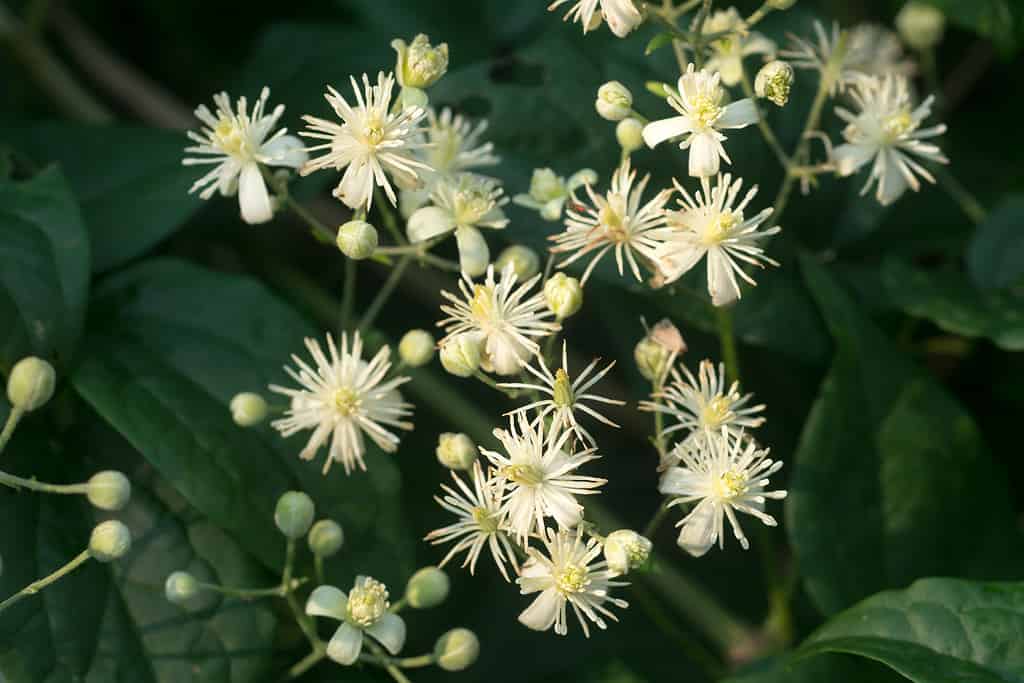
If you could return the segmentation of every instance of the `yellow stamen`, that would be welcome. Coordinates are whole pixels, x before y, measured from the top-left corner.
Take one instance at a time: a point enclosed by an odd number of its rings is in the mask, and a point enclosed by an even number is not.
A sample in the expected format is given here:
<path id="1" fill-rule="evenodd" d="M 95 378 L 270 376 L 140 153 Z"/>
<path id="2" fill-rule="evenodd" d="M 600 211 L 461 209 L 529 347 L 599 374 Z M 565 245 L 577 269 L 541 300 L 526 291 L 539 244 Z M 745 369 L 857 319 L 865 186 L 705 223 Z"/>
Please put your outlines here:
<path id="1" fill-rule="evenodd" d="M 574 404 L 575 399 L 570 380 L 564 369 L 558 368 L 555 374 L 555 381 L 553 387 L 553 401 L 557 406 L 564 407 L 570 407 Z"/>
<path id="2" fill-rule="evenodd" d="M 335 409 L 343 416 L 348 416 L 359 409 L 361 403 L 361 399 L 358 393 L 349 387 L 344 387 L 335 391 L 333 398 Z"/>
<path id="3" fill-rule="evenodd" d="M 729 236 L 731 230 L 742 220 L 742 216 L 730 211 L 724 211 L 709 222 L 702 237 L 703 244 L 707 246 L 713 246 L 718 244 Z"/>
<path id="4" fill-rule="evenodd" d="M 584 590 L 589 583 L 588 573 L 586 567 L 573 564 L 568 564 L 557 575 L 555 581 L 557 590 L 563 594 L 576 593 Z"/>
<path id="5" fill-rule="evenodd" d="M 747 489 L 747 480 L 745 476 L 739 473 L 729 470 L 723 474 L 714 485 L 714 494 L 719 498 L 729 500 L 733 499 L 745 493 Z"/>
<path id="6" fill-rule="evenodd" d="M 516 464 L 502 467 L 499 471 L 500 475 L 521 485 L 530 486 L 535 486 L 543 482 L 544 478 L 542 472 L 532 465 L 524 464 Z"/>

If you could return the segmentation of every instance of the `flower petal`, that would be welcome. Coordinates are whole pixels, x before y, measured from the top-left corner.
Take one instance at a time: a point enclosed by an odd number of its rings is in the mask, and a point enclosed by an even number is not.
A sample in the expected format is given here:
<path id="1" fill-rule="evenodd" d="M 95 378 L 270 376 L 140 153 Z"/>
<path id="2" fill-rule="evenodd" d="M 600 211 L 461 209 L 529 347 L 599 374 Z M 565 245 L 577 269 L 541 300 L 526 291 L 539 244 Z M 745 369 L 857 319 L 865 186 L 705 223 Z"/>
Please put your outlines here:
<path id="1" fill-rule="evenodd" d="M 257 163 L 252 162 L 245 165 L 242 169 L 239 181 L 239 200 L 242 218 L 246 223 L 253 224 L 265 223 L 273 218 L 273 212 L 265 182 Z"/>
<path id="2" fill-rule="evenodd" d="M 714 504 L 706 499 L 700 502 L 683 524 L 677 540 L 678 545 L 687 552 L 695 557 L 699 557 L 705 554 L 715 542 L 717 535 L 716 529 L 717 523 Z"/>
<path id="3" fill-rule="evenodd" d="M 347 597 L 344 592 L 333 586 L 325 585 L 316 587 L 309 597 L 305 609 L 307 615 L 329 617 L 343 621 L 346 615 Z"/>
<path id="4" fill-rule="evenodd" d="M 297 137 L 289 135 L 283 135 L 271 141 L 262 147 L 262 154 L 269 158 L 266 163 L 271 166 L 285 166 L 293 168 L 298 168 L 308 160 L 308 154 L 305 149 L 304 143 Z"/>
<path id="5" fill-rule="evenodd" d="M 858 145 L 846 143 L 833 148 L 833 161 L 835 165 L 837 173 L 841 176 L 848 176 L 855 173 L 872 158 L 875 149 L 867 145 Z"/>
<path id="6" fill-rule="evenodd" d="M 422 242 L 451 231 L 456 227 L 454 216 L 448 211 L 438 206 L 428 206 L 420 208 L 413 212 L 408 221 L 407 232 L 410 242 L 417 243 Z"/>
<path id="7" fill-rule="evenodd" d="M 328 643 L 326 653 L 329 658 L 342 665 L 350 665 L 357 661 L 362 648 L 363 632 L 350 624 L 344 623 L 337 630 Z"/>
<path id="8" fill-rule="evenodd" d="M 558 593 L 552 588 L 544 590 L 519 616 L 518 621 L 532 630 L 541 631 L 546 631 L 554 625 L 560 605 L 560 599 Z"/>
<path id="9" fill-rule="evenodd" d="M 406 626 L 402 618 L 392 613 L 385 613 L 378 621 L 366 629 L 367 633 L 381 643 L 390 654 L 395 655 L 399 653 L 404 645 L 406 638 Z"/>
<path id="10" fill-rule="evenodd" d="M 757 122 L 757 111 L 754 100 L 746 98 L 731 103 L 725 107 L 723 113 L 715 122 L 715 127 L 720 129 L 725 128 L 742 128 Z"/>
<path id="11" fill-rule="evenodd" d="M 689 118 L 685 116 L 678 116 L 652 122 L 646 125 L 642 131 L 642 136 L 646 144 L 652 148 L 665 141 L 678 136 L 691 132 L 691 128 L 689 122 Z"/>
<path id="12" fill-rule="evenodd" d="M 471 226 L 461 226 L 456 231 L 456 239 L 458 248 L 460 267 L 462 272 L 471 277 L 476 277 L 483 274 L 487 269 L 490 255 L 486 241 L 479 230 Z"/>
<path id="13" fill-rule="evenodd" d="M 692 136 L 689 151 L 689 175 L 696 177 L 706 177 L 715 175 L 719 172 L 720 162 L 718 143 L 711 133 L 699 133 Z"/>

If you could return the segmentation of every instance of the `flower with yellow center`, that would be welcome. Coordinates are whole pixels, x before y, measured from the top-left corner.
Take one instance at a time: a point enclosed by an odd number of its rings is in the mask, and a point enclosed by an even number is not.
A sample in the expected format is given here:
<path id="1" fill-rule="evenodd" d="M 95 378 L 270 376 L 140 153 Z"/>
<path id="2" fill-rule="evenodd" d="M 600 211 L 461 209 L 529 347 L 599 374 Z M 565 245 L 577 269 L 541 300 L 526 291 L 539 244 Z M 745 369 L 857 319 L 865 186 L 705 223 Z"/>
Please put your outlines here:
<path id="1" fill-rule="evenodd" d="M 498 385 L 504 388 L 528 390 L 542 394 L 543 398 L 511 411 L 508 415 L 517 414 L 525 416 L 531 411 L 535 411 L 534 422 L 541 424 L 550 417 L 552 426 L 552 433 L 558 433 L 568 428 L 581 443 L 596 447 L 596 440 L 578 421 L 576 411 L 583 413 L 613 428 L 618 428 L 617 424 L 597 412 L 589 403 L 597 403 L 609 405 L 625 405 L 624 401 L 609 399 L 590 392 L 591 388 L 607 374 L 615 365 L 614 361 L 601 370 L 594 372 L 601 360 L 596 358 L 573 380 L 569 374 L 567 355 L 567 344 L 563 340 L 562 364 L 553 374 L 542 357 L 538 357 L 537 367 L 529 365 L 524 368 L 541 383 L 505 383 Z"/>
<path id="2" fill-rule="evenodd" d="M 406 638 L 406 627 L 403 619 L 389 611 L 388 592 L 384 584 L 370 577 L 358 576 L 351 591 L 347 594 L 333 586 L 321 585 L 312 592 L 305 607 L 306 614 L 318 617 L 328 617 L 343 622 L 327 644 L 325 654 L 335 662 L 347 666 L 356 662 L 362 650 L 364 635 L 368 635 L 381 644 L 390 654 L 395 655 L 401 651 Z"/>
<path id="3" fill-rule="evenodd" d="M 929 116 L 934 97 L 930 96 L 916 108 L 911 107 L 909 85 L 905 77 L 890 74 L 882 78 L 866 77 L 859 80 L 849 94 L 860 112 L 856 113 L 842 107 L 836 107 L 836 114 L 847 123 L 843 131 L 845 143 L 834 148 L 832 160 L 839 176 L 850 176 L 871 162 L 871 170 L 862 191 L 863 195 L 877 182 L 876 198 L 883 206 L 892 203 L 909 188 L 916 191 L 921 187 L 917 175 L 934 184 L 934 176 L 913 157 L 944 164 L 949 162 L 937 145 L 924 141 L 945 133 L 946 126 L 941 124 L 927 128 L 920 128 L 922 121 Z"/>
<path id="4" fill-rule="evenodd" d="M 650 259 L 659 242 L 651 237 L 651 231 L 664 226 L 663 208 L 671 197 L 672 190 L 662 190 L 646 203 L 641 204 L 644 191 L 650 179 L 649 174 L 634 185 L 637 174 L 627 156 L 613 175 L 609 191 L 604 195 L 597 194 L 589 183 L 585 187 L 590 200 L 589 205 L 574 199 L 567 212 L 564 231 L 548 238 L 556 244 L 550 249 L 554 254 L 571 253 L 556 265 L 563 268 L 590 255 L 590 260 L 580 281 L 584 285 L 596 266 L 609 251 L 614 251 L 619 276 L 623 274 L 625 261 L 636 279 L 641 281 L 641 271 L 638 262 L 644 262 L 650 269 Z"/>
<path id="5" fill-rule="evenodd" d="M 607 603 L 623 609 L 629 606 L 626 601 L 610 597 L 610 589 L 628 584 L 613 580 L 616 575 L 600 557 L 603 550 L 601 542 L 594 538 L 584 540 L 582 528 L 574 530 L 545 529 L 541 537 L 544 547 L 544 553 L 534 547 L 527 550 L 528 560 L 523 564 L 518 581 L 523 595 L 539 593 L 529 607 L 520 614 L 519 621 L 532 630 L 545 631 L 553 627 L 557 635 L 567 635 L 567 606 L 571 606 L 586 636 L 589 637 L 589 621 L 603 629 L 607 628 L 606 618 L 617 621 L 617 617 L 608 609 Z"/>
<path id="6" fill-rule="evenodd" d="M 755 517 L 769 526 L 776 526 L 776 520 L 764 512 L 765 500 L 786 498 L 785 490 L 768 491 L 769 477 L 783 467 L 781 462 L 768 459 L 768 449 L 761 449 L 742 432 L 734 433 L 724 427 L 718 432 L 708 431 L 704 439 L 677 444 L 675 457 L 681 465 L 667 469 L 659 483 L 659 492 L 673 497 L 668 506 L 697 503 L 677 525 L 681 528 L 677 543 L 685 550 L 698 557 L 706 553 L 717 541 L 720 547 L 724 546 L 724 521 L 727 517 L 735 537 L 744 549 L 750 547 L 735 513 L 742 512 Z"/>
<path id="7" fill-rule="evenodd" d="M 721 77 L 719 73 L 702 69 L 698 71 L 693 64 L 689 64 L 685 73 L 679 78 L 676 92 L 669 95 L 666 102 L 680 115 L 646 124 L 642 134 L 644 140 L 650 148 L 671 139 L 680 138 L 679 149 L 689 149 L 689 175 L 699 177 L 715 176 L 719 171 L 721 159 L 731 163 L 722 143 L 727 138 L 720 130 L 743 128 L 757 121 L 757 109 L 752 99 L 742 99 L 723 105 L 725 92 L 719 82 Z"/>
<path id="8" fill-rule="evenodd" d="M 398 387 L 409 381 L 408 377 L 397 376 L 385 379 L 391 367 L 389 347 L 385 346 L 368 362 L 362 359 L 362 339 L 356 331 L 350 347 L 348 336 L 343 334 L 340 352 L 331 336 L 327 337 L 327 355 L 316 340 L 306 339 L 305 344 L 315 364 L 311 366 L 297 356 L 291 356 L 298 370 L 286 366 L 285 370 L 301 387 L 297 389 L 271 385 L 270 390 L 289 396 L 291 404 L 284 417 L 271 423 L 285 437 L 304 430 L 313 430 L 313 434 L 299 456 L 304 459 L 312 459 L 320 448 L 330 439 L 329 454 L 323 469 L 325 475 L 334 461 L 341 461 L 347 475 L 355 468 L 366 469 L 363 456 L 365 451 L 364 434 L 385 452 L 397 451 L 399 437 L 384 427 L 412 430 L 413 424 L 402 419 L 412 414 L 412 406 L 402 400 Z"/>
<path id="9" fill-rule="evenodd" d="M 458 554 L 465 552 L 462 568 L 468 567 L 471 574 L 475 573 L 476 564 L 483 549 L 487 547 L 500 573 L 506 581 L 511 581 L 505 565 L 507 561 L 517 573 L 519 567 L 515 551 L 511 543 L 502 508 L 503 480 L 492 472 L 485 474 L 478 460 L 473 466 L 471 487 L 453 472 L 452 477 L 458 490 L 442 483 L 443 497 L 434 496 L 437 503 L 457 517 L 456 522 L 428 533 L 424 540 L 434 545 L 445 543 L 455 543 L 438 566 L 442 567 Z"/>

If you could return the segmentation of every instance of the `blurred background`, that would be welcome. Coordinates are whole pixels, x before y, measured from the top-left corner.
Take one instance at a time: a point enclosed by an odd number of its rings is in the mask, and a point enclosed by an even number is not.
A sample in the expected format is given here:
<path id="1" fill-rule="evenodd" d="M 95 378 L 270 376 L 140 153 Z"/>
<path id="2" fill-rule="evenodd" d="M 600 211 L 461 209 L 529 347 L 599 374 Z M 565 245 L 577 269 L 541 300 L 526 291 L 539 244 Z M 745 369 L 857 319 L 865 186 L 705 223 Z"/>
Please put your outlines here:
<path id="1" fill-rule="evenodd" d="M 303 655 L 302 636 L 265 607 L 211 605 L 185 619 L 161 604 L 161 578 L 184 562 L 259 585 L 276 559 L 274 539 L 259 553 L 277 483 L 299 479 L 347 529 L 349 546 L 328 567 L 340 587 L 366 572 L 396 587 L 417 567 L 438 562 L 444 553 L 417 540 L 448 519 L 432 499 L 448 476 L 433 455 L 439 432 L 468 431 L 483 445 L 510 403 L 486 387 L 430 369 L 411 371 L 417 425 L 394 457 L 371 452 L 368 475 L 319 474 L 319 465 L 296 462 L 301 436 L 283 442 L 267 428 L 239 436 L 224 407 L 234 392 L 264 388 L 307 335 L 334 326 L 343 277 L 341 254 L 318 243 L 288 214 L 257 228 L 241 224 L 235 200 L 200 201 L 186 193 L 195 173 L 179 165 L 194 107 L 221 90 L 252 98 L 268 84 L 272 102 L 288 105 L 282 123 L 295 132 L 302 114 L 327 115 L 326 84 L 345 92 L 349 75 L 394 68 L 391 39 L 423 32 L 450 45 L 450 73 L 430 91 L 431 103 L 488 120 L 507 194 L 527 192 L 532 168 L 548 166 L 563 176 L 589 166 L 606 182 L 621 154 L 613 130 L 592 108 L 597 86 L 616 78 L 632 88 L 639 111 L 657 119 L 669 111 L 642 87 L 646 80 L 674 82 L 679 70 L 669 48 L 644 56 L 651 26 L 621 41 L 603 29 L 586 36 L 539 0 L 337 0 L 316 2 L 37 2 L 4 2 L 0 64 L 0 167 L 8 177 L 28 178 L 57 162 L 76 198 L 92 245 L 92 289 L 82 346 L 55 349 L 61 372 L 73 374 L 53 411 L 20 432 L 10 458 L 43 479 L 115 464 L 143 483 L 130 519 L 151 532 L 115 575 L 94 567 L 56 588 L 43 614 L 0 623 L 9 677 L 110 681 L 131 652 L 147 665 L 135 680 L 267 681 Z M 863 179 L 823 178 L 810 196 L 793 198 L 769 253 L 784 265 L 763 275 L 734 311 L 744 387 L 768 406 L 760 437 L 786 465 L 781 481 L 802 470 L 778 529 L 754 529 L 747 553 L 732 544 L 697 561 L 678 551 L 668 523 L 656 537 L 657 561 L 686 572 L 749 623 L 760 623 L 770 609 L 766 581 L 795 569 L 793 515 L 805 514 L 822 523 L 805 534 L 847 544 L 866 567 L 852 572 L 837 606 L 928 574 L 1019 579 L 1023 467 L 1016 421 L 1024 375 L 1024 243 L 1024 184 L 1020 46 L 1024 12 L 1006 0 L 946 1 L 949 24 L 936 56 L 940 101 L 934 118 L 950 127 L 939 143 L 951 160 L 950 172 L 989 212 L 982 230 L 942 186 L 927 186 L 887 208 L 858 195 Z M 452 595 L 443 608 L 410 614 L 407 654 L 424 652 L 450 626 L 469 626 L 483 642 L 480 661 L 455 681 L 704 681 L 680 642 L 709 646 L 672 606 L 641 585 L 618 624 L 586 641 L 575 627 L 567 638 L 529 632 L 514 620 L 527 601 L 483 562 L 475 578 L 451 566 Z M 699 273 L 681 288 L 653 293 L 618 277 L 610 268 L 600 269 L 567 333 L 577 368 L 596 354 L 619 361 L 602 392 L 630 403 L 609 413 L 623 428 L 595 430 L 604 457 L 594 468 L 609 480 L 602 501 L 626 525 L 641 528 L 659 505 L 649 417 L 634 410 L 648 388 L 631 360 L 646 321 L 670 317 L 687 338 L 687 366 L 721 355 Z M 782 46 L 787 32 L 809 37 L 813 20 L 891 25 L 901 2 L 801 0 L 757 27 Z M 413 267 L 378 319 L 383 341 L 415 327 L 435 329 L 441 289 L 455 286 L 451 275 Z M 63 552 L 42 539 L 56 533 L 72 549 L 79 538 L 61 521 L 77 514 L 70 502 L 17 503 L 8 512 L 24 532 L 4 532 L 4 544 L 30 551 L 42 566 Z M 783 179 L 778 164 L 753 128 L 737 133 L 729 149 L 736 172 L 762 188 L 755 207 L 767 206 Z M 487 234 L 493 254 L 513 242 L 541 250 L 558 226 L 521 207 L 509 207 L 510 228 Z M 769 114 L 785 148 L 793 149 L 818 81 L 811 72 L 798 72 L 791 102 Z M 293 192 L 330 225 L 345 221 L 345 209 L 328 195 L 331 173 L 296 181 Z M 668 147 L 632 157 L 660 185 L 686 173 L 686 156 Z M 810 599 L 802 580 L 793 592 L 793 633 L 798 640 L 820 622 L 821 597 Z M 385 680 L 385 673 L 322 665 L 309 681 Z M 387 272 L 371 265 L 360 269 L 357 311 L 368 305 Z M 798 570 L 809 582 L 843 567 L 842 554 Z M 263 457 L 278 463 L 259 490 L 246 490 Z M 0 346 L 5 368 L 26 346 L 13 334 Z M 861 664 L 849 680 L 884 680 L 890 673 Z M 96 623 L 93 644 L 61 619 Z M 841 126 L 829 110 L 823 126 L 835 142 Z M 423 670 L 414 681 L 440 680 L 443 672 Z M 118 413 L 124 403 L 138 405 L 138 416 Z M 654 614 L 669 615 L 676 625 L 666 630 Z M 738 2 L 744 16 L 757 4 Z M 160 409 L 167 419 L 146 423 Z"/>

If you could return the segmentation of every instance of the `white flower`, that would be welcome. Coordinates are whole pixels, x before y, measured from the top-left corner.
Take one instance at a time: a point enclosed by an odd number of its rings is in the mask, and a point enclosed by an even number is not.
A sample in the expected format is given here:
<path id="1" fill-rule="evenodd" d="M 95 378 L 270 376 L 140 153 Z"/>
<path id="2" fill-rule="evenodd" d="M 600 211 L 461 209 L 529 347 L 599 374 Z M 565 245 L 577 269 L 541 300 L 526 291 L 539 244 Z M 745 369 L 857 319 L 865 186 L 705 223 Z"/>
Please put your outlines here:
<path id="1" fill-rule="evenodd" d="M 440 292 L 452 305 L 442 305 L 441 310 L 449 316 L 437 324 L 445 328 L 446 336 L 440 343 L 441 347 L 461 333 L 474 332 L 483 337 L 484 352 L 481 367 L 486 371 L 504 375 L 516 374 L 540 348 L 534 339 L 545 337 L 559 330 L 561 325 L 546 320 L 554 315 L 548 309 L 542 292 L 528 294 L 541 277 L 540 273 L 517 287 L 514 269 L 509 262 L 497 282 L 493 265 L 489 266 L 484 284 L 474 284 L 470 276 L 464 273 L 459 283 L 461 298 L 447 291 Z"/>
<path id="2" fill-rule="evenodd" d="M 442 178 L 438 180 L 430 197 L 434 204 L 416 210 L 409 218 L 407 228 L 409 238 L 412 243 L 419 243 L 454 231 L 458 247 L 461 271 L 471 276 L 478 276 L 484 272 L 490 260 L 490 252 L 479 228 L 504 229 L 509 222 L 501 207 L 508 202 L 498 181 L 469 173 L 463 173 L 453 178 Z"/>
<path id="3" fill-rule="evenodd" d="M 609 568 L 613 572 L 617 575 L 623 575 L 634 569 L 642 566 L 649 558 L 653 543 L 647 538 L 630 529 L 619 529 L 611 533 L 605 538 L 603 552 Z"/>
<path id="4" fill-rule="evenodd" d="M 362 359 L 362 341 L 357 331 L 349 348 L 347 335 L 343 334 L 340 354 L 331 335 L 326 336 L 329 355 L 324 354 L 318 341 L 307 337 L 305 344 L 316 365 L 311 366 L 294 354 L 291 358 L 298 368 L 284 367 L 289 376 L 302 386 L 298 389 L 271 385 L 270 390 L 291 397 L 291 405 L 284 417 L 271 423 L 286 437 L 303 430 L 312 429 L 313 433 L 299 456 L 311 460 L 330 437 L 329 455 L 323 469 L 326 474 L 333 461 L 341 461 L 347 475 L 356 467 L 366 470 L 363 457 L 365 450 L 364 433 L 386 452 L 396 451 L 401 439 L 381 425 L 407 430 L 413 429 L 412 423 L 401 419 L 412 414 L 412 405 L 403 401 L 397 387 L 409 381 L 408 377 L 400 376 L 384 380 L 391 367 L 389 347 L 385 346 L 368 362 Z"/>
<path id="5" fill-rule="evenodd" d="M 602 17 L 608 25 L 610 30 L 619 38 L 623 38 L 642 23 L 643 17 L 632 0 L 578 0 L 568 11 L 565 16 L 565 21 L 571 19 L 582 24 L 584 33 L 594 29 L 601 24 Z M 556 0 L 549 5 L 548 10 L 552 11 L 571 0 Z"/>
<path id="6" fill-rule="evenodd" d="M 758 227 L 772 214 L 772 208 L 767 208 L 749 218 L 745 217 L 744 210 L 757 193 L 757 186 L 751 187 L 738 205 L 734 206 L 742 186 L 742 179 L 738 178 L 733 182 L 730 173 L 718 177 L 714 189 L 706 177 L 701 179 L 703 189 L 692 196 L 677 182 L 676 186 L 682 195 L 679 203 L 683 210 L 665 212 L 668 226 L 656 235 L 663 243 L 654 254 L 661 276 L 659 285 L 673 283 L 697 264 L 703 256 L 707 255 L 707 285 L 714 305 L 719 306 L 731 303 L 742 296 L 736 274 L 752 286 L 757 284 L 742 268 L 740 261 L 759 267 L 779 264 L 765 255 L 758 242 L 781 231 L 778 225 L 761 231 Z"/>
<path id="7" fill-rule="evenodd" d="M 742 58 L 755 54 L 772 55 L 776 49 L 775 43 L 758 32 L 750 32 L 735 7 L 731 7 L 726 10 L 718 10 L 704 21 L 703 34 L 727 32 L 730 34 L 711 41 L 710 46 L 712 53 L 706 63 L 706 68 L 710 71 L 719 71 L 722 83 L 727 86 L 734 86 L 742 80 L 743 70 Z"/>
<path id="8" fill-rule="evenodd" d="M 471 574 L 475 573 L 476 564 L 483 549 L 487 546 L 496 565 L 506 581 L 510 581 L 505 565 L 507 561 L 517 573 L 519 568 L 515 552 L 509 540 L 502 510 L 503 480 L 490 474 L 486 476 L 477 460 L 472 470 L 473 484 L 472 489 L 457 475 L 452 471 L 452 477 L 458 487 L 459 492 L 446 485 L 440 485 L 446 495 L 442 498 L 434 496 L 439 505 L 456 515 L 459 521 L 431 532 L 424 539 L 434 545 L 451 542 L 456 542 L 438 566 L 442 567 L 460 552 L 467 551 L 461 567 L 468 567 Z"/>
<path id="9" fill-rule="evenodd" d="M 565 203 L 575 189 L 582 186 L 597 183 L 598 175 L 592 169 L 582 169 L 566 179 L 555 174 L 553 170 L 549 168 L 534 169 L 528 194 L 520 194 L 513 197 L 513 202 L 518 205 L 538 211 L 543 219 L 550 221 L 556 221 L 560 218 Z"/>
<path id="10" fill-rule="evenodd" d="M 836 108 L 836 114 L 848 124 L 842 132 L 846 143 L 834 148 L 833 157 L 837 173 L 842 176 L 852 175 L 869 162 L 873 160 L 872 168 L 862 192 L 864 195 L 877 180 L 876 198 L 883 206 L 892 203 L 909 187 L 916 192 L 920 185 L 915 173 L 934 184 L 934 177 L 911 156 L 917 156 L 926 160 L 946 164 L 948 160 L 937 146 L 924 140 L 941 135 L 947 128 L 942 124 L 920 129 L 921 122 L 930 114 L 934 97 L 930 96 L 916 108 L 912 108 L 907 80 L 901 76 L 889 75 L 882 79 L 872 78 L 861 79 L 849 94 L 860 110 L 857 114 L 841 107 Z"/>
<path id="11" fill-rule="evenodd" d="M 862 76 L 883 76 L 891 73 L 909 76 L 916 72 L 915 62 L 905 56 L 902 43 L 897 33 L 880 24 L 862 23 L 853 27 L 850 31 L 848 48 L 844 61 L 844 67 L 851 82 L 855 82 L 858 74 Z"/>
<path id="12" fill-rule="evenodd" d="M 603 196 L 595 192 L 589 183 L 585 186 L 592 205 L 581 204 L 573 194 L 573 205 L 568 209 L 564 232 L 548 237 L 557 245 L 551 248 L 552 253 L 576 252 L 559 262 L 558 267 L 564 267 L 592 253 L 593 255 L 582 276 L 582 284 L 586 282 L 595 267 L 605 254 L 614 249 L 619 274 L 623 275 L 623 260 L 627 262 L 635 278 L 642 280 L 635 253 L 643 259 L 650 259 L 659 242 L 652 238 L 650 230 L 664 226 L 663 208 L 673 194 L 671 189 L 661 191 L 645 204 L 641 205 L 641 198 L 651 176 L 646 176 L 635 186 L 636 175 L 627 156 L 612 177 L 610 190 Z"/>
<path id="13" fill-rule="evenodd" d="M 450 108 L 444 108 L 438 115 L 432 107 L 427 112 L 427 126 L 423 129 L 428 143 L 416 154 L 438 174 L 450 175 L 479 168 L 493 166 L 501 161 L 493 152 L 494 148 L 493 143 L 480 141 L 488 126 L 487 120 L 480 120 L 475 124 L 461 115 L 455 115 Z"/>
<path id="14" fill-rule="evenodd" d="M 545 546 L 545 554 L 534 548 L 527 549 L 529 559 L 524 563 L 518 581 L 523 595 L 540 593 L 526 610 L 520 614 L 519 621 L 530 629 L 544 632 L 553 626 L 558 635 L 567 635 L 567 605 L 571 606 L 586 636 L 589 637 L 588 619 L 604 630 L 607 625 L 603 617 L 618 621 L 617 617 L 604 605 L 608 603 L 619 608 L 628 608 L 628 602 L 609 596 L 610 588 L 628 585 L 624 582 L 614 581 L 615 573 L 608 569 L 605 561 L 595 561 L 602 553 L 602 544 L 593 537 L 584 542 L 582 529 L 556 531 L 547 528 L 542 539 Z"/>
<path id="15" fill-rule="evenodd" d="M 525 389 L 541 393 L 547 397 L 516 409 L 506 415 L 520 414 L 525 417 L 529 411 L 536 410 L 534 421 L 542 426 L 546 417 L 551 416 L 551 433 L 560 433 L 564 429 L 570 429 L 578 440 L 596 447 L 596 439 L 577 421 L 576 410 L 584 413 L 611 427 L 619 428 L 617 424 L 605 417 L 584 402 L 594 402 L 612 405 L 624 405 L 625 401 L 610 399 L 587 392 L 615 366 L 615 360 L 599 372 L 593 373 L 601 359 L 594 359 L 574 380 L 570 378 L 567 360 L 567 345 L 563 340 L 562 365 L 553 375 L 542 356 L 538 356 L 539 369 L 527 364 L 524 368 L 539 380 L 542 384 L 518 383 L 506 383 L 498 385 L 506 388 Z"/>
<path id="16" fill-rule="evenodd" d="M 783 463 L 767 459 L 768 450 L 759 448 L 742 433 L 732 435 L 725 427 L 720 433 L 708 432 L 708 438 L 678 444 L 676 456 L 683 466 L 670 468 L 663 476 L 659 486 L 660 493 L 677 497 L 669 502 L 669 506 L 698 503 L 677 525 L 681 527 L 678 543 L 684 550 L 697 557 L 701 556 L 717 542 L 724 547 L 724 518 L 728 517 L 735 536 L 745 550 L 749 547 L 736 515 L 737 511 L 754 516 L 769 526 L 776 526 L 776 520 L 764 512 L 765 499 L 785 499 L 786 491 L 766 491 L 770 476 L 781 469 Z"/>
<path id="17" fill-rule="evenodd" d="M 505 482 L 505 497 L 502 508 L 511 532 L 523 543 L 532 532 L 543 532 L 545 517 L 553 517 L 560 528 L 572 528 L 582 520 L 583 509 L 574 496 L 595 494 L 607 480 L 575 474 L 576 470 L 584 464 L 598 458 L 593 449 L 572 453 L 565 450 L 571 432 L 564 432 L 559 435 L 552 429 L 545 437 L 542 424 L 530 422 L 523 414 L 510 417 L 508 430 L 496 428 L 493 433 L 501 443 L 505 452 L 501 453 L 481 448 L 481 453 L 487 457 L 497 470 L 497 476 Z"/>
<path id="18" fill-rule="evenodd" d="M 750 98 L 738 100 L 729 104 L 722 104 L 725 93 L 719 82 L 720 74 L 704 70 L 696 71 L 694 65 L 690 64 L 677 83 L 678 92 L 668 96 L 667 103 L 681 115 L 650 123 L 644 128 L 643 137 L 648 146 L 652 148 L 669 139 L 685 136 L 679 144 L 680 149 L 689 149 L 689 175 L 701 177 L 712 176 L 718 173 L 721 159 L 732 163 L 721 142 L 728 138 L 719 131 L 725 129 L 743 128 L 757 121 L 757 110 L 754 102 Z"/>
<path id="19" fill-rule="evenodd" d="M 390 108 L 395 78 L 379 71 L 376 85 L 371 86 L 368 76 L 364 73 L 362 91 L 354 77 L 350 78 L 357 104 L 354 108 L 330 85 L 325 98 L 343 122 L 339 124 L 309 115 L 303 117 L 311 130 L 299 132 L 302 136 L 326 141 L 307 148 L 307 152 L 325 150 L 323 155 L 306 163 L 300 171 L 303 176 L 321 169 L 344 169 L 344 174 L 333 194 L 352 209 L 371 208 L 374 186 L 381 186 L 393 205 L 398 201 L 386 174 L 390 174 L 401 187 L 416 187 L 419 183 L 418 172 L 430 169 L 427 165 L 415 158 L 413 152 L 424 145 L 416 139 L 418 124 L 426 114 L 422 107 L 409 107 L 394 113 Z"/>
<path id="20" fill-rule="evenodd" d="M 218 189 L 225 197 L 238 193 L 242 219 L 247 223 L 256 224 L 272 220 L 273 209 L 260 165 L 297 168 L 305 162 L 307 157 L 298 138 L 288 135 L 283 128 L 271 133 L 285 110 L 284 105 L 278 105 L 271 113 L 264 113 L 270 90 L 264 87 L 250 114 L 245 96 L 238 98 L 236 109 L 232 110 L 229 96 L 224 91 L 214 96 L 215 112 L 201 104 L 195 111 L 195 115 L 204 125 L 200 132 L 188 131 L 188 138 L 198 144 L 185 148 L 186 153 L 200 156 L 188 156 L 182 160 L 183 165 L 201 165 L 214 164 L 213 168 L 191 186 L 189 193 L 202 189 L 200 197 L 208 200 Z"/>
<path id="21" fill-rule="evenodd" d="M 406 626 L 401 618 L 389 611 L 388 592 L 384 584 L 370 577 L 358 576 L 352 589 L 348 595 L 334 586 L 324 585 L 318 587 L 311 593 L 305 608 L 306 614 L 313 616 L 329 617 L 343 622 L 327 644 L 326 653 L 329 658 L 342 665 L 351 665 L 357 661 L 362 649 L 364 633 L 374 638 L 392 655 L 400 653 L 406 638 Z"/>

